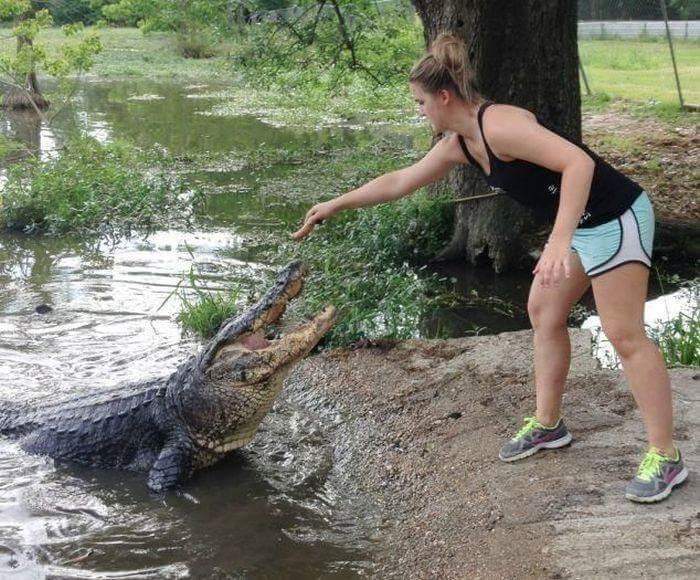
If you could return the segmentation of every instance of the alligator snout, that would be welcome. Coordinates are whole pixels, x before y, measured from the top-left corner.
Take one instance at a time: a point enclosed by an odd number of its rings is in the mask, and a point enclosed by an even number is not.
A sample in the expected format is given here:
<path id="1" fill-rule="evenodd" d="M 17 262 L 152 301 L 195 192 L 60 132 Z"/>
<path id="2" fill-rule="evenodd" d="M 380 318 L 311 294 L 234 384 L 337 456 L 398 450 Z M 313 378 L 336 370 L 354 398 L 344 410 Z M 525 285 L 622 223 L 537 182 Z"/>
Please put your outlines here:
<path id="1" fill-rule="evenodd" d="M 309 320 L 271 339 L 269 330 L 271 325 L 279 323 L 289 304 L 302 290 L 307 269 L 301 262 L 293 262 L 280 272 L 274 284 L 258 302 L 243 313 L 225 323 L 206 349 L 202 360 L 203 370 L 207 376 L 221 380 L 228 376 L 233 383 L 240 383 L 232 377 L 240 377 L 242 371 L 248 380 L 260 381 L 301 358 L 311 350 L 332 327 L 336 319 L 336 309 L 329 305 Z M 256 356 L 247 356 L 254 351 Z"/>

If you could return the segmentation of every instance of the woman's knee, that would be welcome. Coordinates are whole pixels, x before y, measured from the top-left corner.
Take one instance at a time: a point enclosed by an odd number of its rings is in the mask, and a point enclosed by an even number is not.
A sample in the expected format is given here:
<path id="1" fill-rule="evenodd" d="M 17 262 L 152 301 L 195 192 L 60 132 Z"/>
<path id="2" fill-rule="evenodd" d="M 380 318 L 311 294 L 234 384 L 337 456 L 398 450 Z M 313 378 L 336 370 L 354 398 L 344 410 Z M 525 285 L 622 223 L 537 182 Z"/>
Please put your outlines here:
<path id="1" fill-rule="evenodd" d="M 566 329 L 568 313 L 557 307 L 539 300 L 535 300 L 529 299 L 527 307 L 528 315 L 533 329 L 542 332 L 559 332 Z"/>
<path id="2" fill-rule="evenodd" d="M 605 335 L 621 358 L 625 358 L 632 355 L 641 347 L 645 345 L 649 340 L 643 328 L 636 325 L 614 324 L 607 324 L 603 323 L 602 328 Z"/>

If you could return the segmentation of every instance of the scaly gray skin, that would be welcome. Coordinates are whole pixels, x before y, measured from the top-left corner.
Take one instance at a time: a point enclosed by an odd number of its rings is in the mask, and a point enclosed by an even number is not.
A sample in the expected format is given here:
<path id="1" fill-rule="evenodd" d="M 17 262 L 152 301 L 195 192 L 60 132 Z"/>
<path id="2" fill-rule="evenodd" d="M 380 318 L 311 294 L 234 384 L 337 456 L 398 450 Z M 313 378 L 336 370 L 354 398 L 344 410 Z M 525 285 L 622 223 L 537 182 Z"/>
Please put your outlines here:
<path id="1" fill-rule="evenodd" d="M 156 492 L 171 488 L 185 480 L 196 470 L 215 463 L 229 452 L 249 442 L 280 391 L 284 380 L 296 363 L 311 350 L 331 327 L 335 318 L 335 308 L 329 306 L 307 323 L 300 325 L 279 339 L 268 341 L 263 334 L 266 326 L 278 320 L 289 301 L 300 292 L 306 270 L 300 262 L 293 262 L 282 271 L 274 285 L 253 307 L 224 323 L 216 335 L 199 354 L 190 358 L 167 378 L 124 386 L 98 395 L 87 395 L 47 407 L 33 410 L 2 408 L 0 412 L 0 434 L 18 439 L 22 448 L 29 452 L 94 466 L 149 472 L 147 486 Z"/>

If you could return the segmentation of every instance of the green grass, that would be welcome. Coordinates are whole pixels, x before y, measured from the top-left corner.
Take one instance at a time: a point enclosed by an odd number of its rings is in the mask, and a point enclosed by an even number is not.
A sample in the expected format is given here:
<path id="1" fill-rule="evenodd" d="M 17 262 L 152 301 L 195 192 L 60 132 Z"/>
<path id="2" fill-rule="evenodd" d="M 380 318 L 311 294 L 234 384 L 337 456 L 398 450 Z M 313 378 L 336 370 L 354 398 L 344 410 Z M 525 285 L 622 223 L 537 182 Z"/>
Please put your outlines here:
<path id="1" fill-rule="evenodd" d="M 671 367 L 678 366 L 700 366 L 700 307 L 698 307 L 690 314 L 680 314 L 674 319 L 665 324 L 661 330 L 655 335 L 667 366 Z"/>
<path id="2" fill-rule="evenodd" d="M 682 126 L 692 127 L 697 124 L 697 114 L 680 108 L 678 100 L 674 102 L 662 102 L 651 99 L 645 102 L 629 100 L 613 96 L 604 92 L 589 95 L 582 95 L 582 112 L 587 113 L 619 113 L 643 119 L 656 119 L 668 124 L 673 127 Z"/>
<path id="3" fill-rule="evenodd" d="M 700 284 L 689 290 L 696 301 L 694 308 L 688 313 L 681 313 L 651 333 L 652 338 L 657 342 L 668 367 L 683 366 L 700 366 Z"/>
<path id="4" fill-rule="evenodd" d="M 664 285 L 670 285 L 686 292 L 691 304 L 690 309 L 680 313 L 660 326 L 649 330 L 649 335 L 659 346 L 667 367 L 684 366 L 691 366 L 700 367 L 700 278 L 686 280 L 682 279 L 676 274 L 668 274 L 655 268 L 657 278 L 663 292 Z"/>
<path id="5" fill-rule="evenodd" d="M 592 92 L 635 101 L 657 101 L 665 104 L 678 105 L 678 98 L 669 47 L 665 41 L 653 42 L 641 40 L 580 40 L 579 45 L 579 52 Z M 700 66 L 700 42 L 675 40 L 674 46 L 684 100 L 689 103 L 700 103 L 700 76 L 697 71 Z"/>
<path id="6" fill-rule="evenodd" d="M 177 40 L 174 34 L 157 32 L 146 34 L 135 28 L 104 28 L 86 27 L 86 31 L 95 31 L 99 34 L 104 50 L 96 57 L 94 66 L 87 75 L 108 78 L 130 77 L 147 78 L 169 78 L 175 80 L 225 80 L 221 75 L 226 58 L 227 50 L 223 45 L 218 47 L 215 57 L 208 59 L 185 59 L 178 53 Z M 59 46 L 66 40 L 60 28 L 43 29 L 36 42 L 42 45 L 51 53 L 56 53 Z M 0 47 L 0 54 L 14 51 L 16 45 L 12 42 L 1 42 Z"/>
<path id="7" fill-rule="evenodd" d="M 235 285 L 224 291 L 214 291 L 206 289 L 201 285 L 204 276 L 193 263 L 187 275 L 175 289 L 181 303 L 181 309 L 178 315 L 177 319 L 183 330 L 191 332 L 203 339 L 209 339 L 216 333 L 223 322 L 238 313 L 241 296 L 241 286 Z M 190 293 L 182 288 L 182 282 L 189 282 Z"/>
<path id="8" fill-rule="evenodd" d="M 431 311 L 455 299 L 448 280 L 429 275 L 422 268 L 416 269 L 416 263 L 433 256 L 442 246 L 452 225 L 451 208 L 444 198 L 428 196 L 424 191 L 392 203 L 340 214 L 296 246 L 288 246 L 282 250 L 287 255 L 301 258 L 310 265 L 311 274 L 305 288 L 304 311 L 308 313 L 316 312 L 329 303 L 338 307 L 342 317 L 323 342 L 329 346 L 346 345 L 360 339 L 404 339 L 416 337 L 422 321 Z"/>

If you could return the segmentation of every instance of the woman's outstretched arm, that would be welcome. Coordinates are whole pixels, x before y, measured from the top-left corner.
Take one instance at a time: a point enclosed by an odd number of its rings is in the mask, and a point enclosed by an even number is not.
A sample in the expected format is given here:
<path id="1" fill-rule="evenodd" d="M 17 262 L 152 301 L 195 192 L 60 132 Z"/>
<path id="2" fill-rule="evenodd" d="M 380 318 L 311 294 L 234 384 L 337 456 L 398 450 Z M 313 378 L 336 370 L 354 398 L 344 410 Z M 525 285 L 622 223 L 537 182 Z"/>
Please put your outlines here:
<path id="1" fill-rule="evenodd" d="M 441 179 L 460 161 L 456 135 L 451 135 L 442 139 L 420 160 L 411 166 L 382 175 L 356 189 L 339 196 L 331 200 L 314 205 L 306 214 L 304 223 L 300 229 L 292 234 L 293 239 L 300 240 L 310 233 L 317 224 L 344 209 L 353 209 L 393 201 L 409 194 L 424 185 Z"/>

